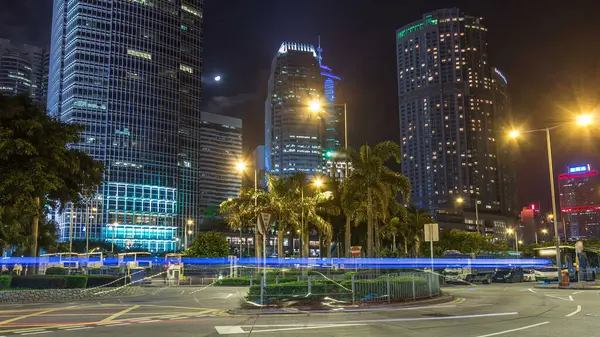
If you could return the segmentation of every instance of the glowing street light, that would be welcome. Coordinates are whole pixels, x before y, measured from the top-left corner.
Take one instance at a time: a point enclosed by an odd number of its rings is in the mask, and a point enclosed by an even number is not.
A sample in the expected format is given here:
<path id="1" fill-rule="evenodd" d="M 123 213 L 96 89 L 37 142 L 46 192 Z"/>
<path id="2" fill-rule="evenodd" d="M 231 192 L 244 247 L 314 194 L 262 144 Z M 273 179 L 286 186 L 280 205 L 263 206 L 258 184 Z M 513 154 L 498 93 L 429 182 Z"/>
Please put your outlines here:
<path id="1" fill-rule="evenodd" d="M 509 234 L 513 234 L 514 232 L 515 231 L 511 228 L 510 228 L 505 231 Z"/>
<path id="2" fill-rule="evenodd" d="M 464 201 L 465 200 L 461 197 L 458 197 L 456 200 L 456 201 L 458 204 L 462 204 Z"/>
<path id="3" fill-rule="evenodd" d="M 246 170 L 247 166 L 247 164 L 243 161 L 241 160 L 236 163 L 236 169 L 240 172 L 244 172 Z"/>
<path id="4" fill-rule="evenodd" d="M 518 234 L 516 230 L 511 228 L 508 228 L 506 231 L 506 233 L 510 235 L 513 234 L 514 234 L 515 238 L 515 248 L 517 253 L 519 253 L 518 245 L 523 243 L 521 242 L 523 241 L 518 240 Z"/>
<path id="5" fill-rule="evenodd" d="M 582 126 L 587 126 L 593 123 L 593 120 L 591 115 L 579 115 L 577 119 L 577 123 Z"/>
<path id="6" fill-rule="evenodd" d="M 313 182 L 313 184 L 316 186 L 314 187 L 320 188 L 323 184 L 323 180 L 320 178 L 315 178 Z"/>
<path id="7" fill-rule="evenodd" d="M 517 130 L 514 129 L 509 132 L 509 137 L 515 139 L 519 137 L 520 136 L 520 132 Z"/>
<path id="8" fill-rule="evenodd" d="M 543 229 L 541 230 L 542 234 L 548 234 L 548 229 Z"/>
<path id="9" fill-rule="evenodd" d="M 320 102 L 318 101 L 311 101 L 309 105 L 309 110 L 314 113 L 317 113 L 321 111 L 322 110 L 322 106 Z"/>

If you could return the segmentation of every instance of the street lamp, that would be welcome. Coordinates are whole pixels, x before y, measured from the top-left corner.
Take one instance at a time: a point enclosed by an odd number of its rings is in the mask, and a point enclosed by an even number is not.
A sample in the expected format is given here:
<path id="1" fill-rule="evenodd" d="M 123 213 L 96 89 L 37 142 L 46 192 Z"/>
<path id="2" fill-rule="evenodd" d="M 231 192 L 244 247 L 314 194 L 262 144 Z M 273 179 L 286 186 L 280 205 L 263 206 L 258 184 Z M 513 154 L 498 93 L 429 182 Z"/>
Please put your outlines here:
<path id="1" fill-rule="evenodd" d="M 254 205 L 256 210 L 257 206 L 258 188 L 258 176 L 256 167 L 254 167 Z M 255 240 L 254 244 L 255 248 L 255 257 L 258 257 L 259 252 L 258 245 L 258 227 L 257 229 L 258 221 L 258 212 L 256 215 L 255 228 L 254 227 L 255 236 Z M 240 174 L 244 173 L 248 166 L 247 163 L 242 160 L 238 160 L 236 164 L 236 168 Z M 240 241 L 241 239 L 241 227 L 240 229 Z M 266 232 L 263 238 L 265 241 Z M 249 256 L 249 251 L 248 254 Z"/>
<path id="2" fill-rule="evenodd" d="M 110 229 L 112 233 L 111 248 L 111 253 L 114 253 L 114 244 L 115 238 L 116 228 L 118 224 L 118 222 L 113 223 L 115 224 L 109 225 L 109 229 Z"/>
<path id="3" fill-rule="evenodd" d="M 517 254 L 519 253 L 518 244 L 523 242 L 518 240 L 518 235 L 517 231 L 511 228 L 508 228 L 506 231 L 506 233 L 510 235 L 510 234 L 514 234 L 515 238 L 515 247 Z"/>
<path id="4" fill-rule="evenodd" d="M 481 234 L 479 223 L 478 205 L 482 202 L 475 198 L 475 216 L 476 228 L 478 233 Z M 456 203 L 460 205 L 464 203 L 464 199 L 462 197 L 459 197 L 456 199 Z M 485 231 L 484 229 L 484 234 L 481 235 L 485 236 Z"/>
<path id="5" fill-rule="evenodd" d="M 193 220 L 189 219 L 188 219 L 186 223 L 186 228 L 183 230 L 187 233 L 184 233 L 184 249 L 187 249 L 188 247 L 188 234 L 191 235 L 193 231 L 189 228 L 194 224 Z"/>
<path id="6" fill-rule="evenodd" d="M 557 219 L 556 202 L 554 178 L 550 131 L 560 127 L 572 123 L 561 123 L 563 124 L 556 125 L 552 127 L 548 127 L 541 129 L 530 130 L 522 132 L 518 130 L 514 129 L 509 133 L 509 137 L 513 139 L 519 138 L 522 133 L 541 132 L 545 132 L 546 136 L 547 153 L 549 173 L 549 178 L 551 191 L 552 209 L 552 215 L 553 219 Z M 560 253 L 560 242 L 557 221 L 553 221 L 554 225 L 554 230 L 556 253 L 556 260 L 558 268 L 558 279 L 561 280 L 561 269 L 562 267 Z M 593 123 L 593 119 L 591 115 L 579 115 L 574 122 L 581 126 L 587 126 Z"/>

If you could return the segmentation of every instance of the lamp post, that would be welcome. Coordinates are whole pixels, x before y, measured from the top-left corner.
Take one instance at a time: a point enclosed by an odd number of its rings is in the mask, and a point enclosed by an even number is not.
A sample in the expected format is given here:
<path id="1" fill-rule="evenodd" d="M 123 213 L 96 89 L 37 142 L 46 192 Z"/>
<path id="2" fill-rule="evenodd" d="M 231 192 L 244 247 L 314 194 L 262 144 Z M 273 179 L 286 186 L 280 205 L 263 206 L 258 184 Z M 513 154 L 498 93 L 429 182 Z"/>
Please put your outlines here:
<path id="1" fill-rule="evenodd" d="M 317 114 L 322 111 L 323 105 L 328 106 L 336 107 L 337 106 L 344 106 L 344 148 L 347 152 L 348 148 L 348 142 L 347 119 L 347 103 L 330 103 L 322 104 L 318 101 L 313 101 L 309 103 L 309 108 L 312 112 Z M 346 159 L 345 172 L 345 177 L 349 176 L 348 175 L 348 162 Z"/>
<path id="2" fill-rule="evenodd" d="M 184 250 L 188 248 L 188 234 L 191 235 L 193 231 L 189 228 L 194 224 L 193 220 L 189 219 L 188 219 L 186 223 L 186 227 L 184 230 Z"/>
<path id="3" fill-rule="evenodd" d="M 541 230 L 541 233 L 545 235 L 548 233 L 548 230 L 544 228 L 544 229 Z M 536 230 L 535 235 L 535 243 L 538 244 L 538 235 Z"/>
<path id="4" fill-rule="evenodd" d="M 552 205 L 552 215 L 553 219 L 557 219 L 555 188 L 554 180 L 553 165 L 551 143 L 550 131 L 571 123 L 565 123 L 555 126 L 521 132 L 515 129 L 510 131 L 509 136 L 511 138 L 516 139 L 520 137 L 521 133 L 544 132 L 546 136 L 547 156 L 548 160 L 549 176 Z M 554 226 L 554 230 L 556 253 L 556 260 L 558 268 L 558 280 L 561 280 L 561 272 L 562 266 L 560 254 L 560 240 L 557 222 L 553 220 Z M 593 123 L 593 119 L 591 115 L 581 115 L 576 118 L 576 123 L 584 127 Z"/>
<path id="5" fill-rule="evenodd" d="M 114 253 L 114 244 L 115 238 L 116 228 L 118 224 L 117 222 L 113 223 L 115 224 L 109 225 L 109 229 L 110 229 L 112 233 L 111 248 L 111 253 Z"/>
<path id="6" fill-rule="evenodd" d="M 518 255 L 519 252 L 518 245 L 519 244 L 518 235 L 517 231 L 511 228 L 510 228 L 506 230 L 507 234 L 514 234 L 515 238 L 515 249 Z"/>
<path id="7" fill-rule="evenodd" d="M 301 186 L 301 222 L 300 245 L 300 257 L 310 257 L 310 240 L 308 232 L 308 227 L 305 232 L 304 219 L 304 186 Z M 322 178 L 316 177 L 312 182 L 319 191 L 324 183 Z M 306 243 L 307 247 L 307 256 L 303 256 L 303 248 Z"/>
<path id="8" fill-rule="evenodd" d="M 479 221 L 478 206 L 480 203 L 476 196 L 475 200 L 475 219 L 477 232 L 482 235 L 485 236 L 485 229 L 483 235 L 480 230 Z M 464 199 L 462 197 L 458 197 L 456 200 L 456 201 L 459 205 L 464 203 Z"/>
<path id="9" fill-rule="evenodd" d="M 254 167 L 254 205 L 256 210 L 257 206 L 258 188 L 258 176 L 256 167 Z M 255 250 L 255 257 L 259 257 L 258 240 L 258 230 L 257 226 L 258 222 L 258 213 L 256 213 L 256 218 L 254 230 L 255 234 L 255 240 L 254 244 Z M 244 173 L 248 165 L 243 161 L 241 160 L 236 163 L 236 168 L 239 173 Z M 240 234 L 241 236 L 241 231 Z"/>

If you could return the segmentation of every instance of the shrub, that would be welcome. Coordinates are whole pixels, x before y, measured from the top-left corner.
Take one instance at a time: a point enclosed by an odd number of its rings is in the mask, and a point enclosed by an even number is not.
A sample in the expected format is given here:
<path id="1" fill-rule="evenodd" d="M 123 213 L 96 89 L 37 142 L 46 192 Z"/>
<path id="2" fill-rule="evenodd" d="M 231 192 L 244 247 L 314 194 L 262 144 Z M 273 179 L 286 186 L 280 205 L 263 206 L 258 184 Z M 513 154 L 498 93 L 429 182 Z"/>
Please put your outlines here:
<path id="1" fill-rule="evenodd" d="M 47 276 L 13 276 L 11 282 L 11 287 L 14 288 L 44 289 L 62 289 L 66 288 L 67 282 L 67 278 L 63 277 Z"/>
<path id="2" fill-rule="evenodd" d="M 11 287 L 11 283 L 12 277 L 8 275 L 1 275 L 0 278 L 0 289 L 8 289 Z"/>
<path id="3" fill-rule="evenodd" d="M 250 277 L 238 277 L 236 278 L 224 278 L 220 280 L 215 281 L 214 286 L 250 286 Z M 277 279 L 274 275 L 272 278 L 267 274 L 267 284 L 274 284 L 277 282 L 281 283 L 296 282 L 298 277 L 280 277 Z M 260 284 L 261 280 L 258 276 L 252 279 L 252 285 Z"/>
<path id="4" fill-rule="evenodd" d="M 103 286 L 110 283 L 109 287 L 116 287 L 125 285 L 126 277 L 116 282 L 113 282 L 121 277 L 118 276 L 106 275 L 87 275 L 87 288 L 91 288 L 96 287 Z"/>
<path id="5" fill-rule="evenodd" d="M 81 288 L 86 288 L 87 283 L 88 279 L 86 276 L 76 275 L 71 275 L 67 276 L 61 276 L 65 278 L 66 278 L 67 282 L 66 283 L 66 288 L 70 289 Z"/>
<path id="6" fill-rule="evenodd" d="M 61 267 L 51 267 L 47 269 L 46 268 L 45 275 L 65 275 L 66 273 L 66 269 Z"/>

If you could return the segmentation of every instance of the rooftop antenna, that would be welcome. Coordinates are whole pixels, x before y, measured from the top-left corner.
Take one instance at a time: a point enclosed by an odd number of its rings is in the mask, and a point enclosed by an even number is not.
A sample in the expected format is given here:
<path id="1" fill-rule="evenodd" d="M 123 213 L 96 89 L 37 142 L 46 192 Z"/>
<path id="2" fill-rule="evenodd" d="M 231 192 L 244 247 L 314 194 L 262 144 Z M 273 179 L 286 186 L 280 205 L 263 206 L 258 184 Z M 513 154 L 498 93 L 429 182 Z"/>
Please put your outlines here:
<path id="1" fill-rule="evenodd" d="M 320 67 L 322 64 L 322 54 L 321 41 L 320 36 L 319 34 L 318 39 L 317 56 L 319 63 Z"/>

